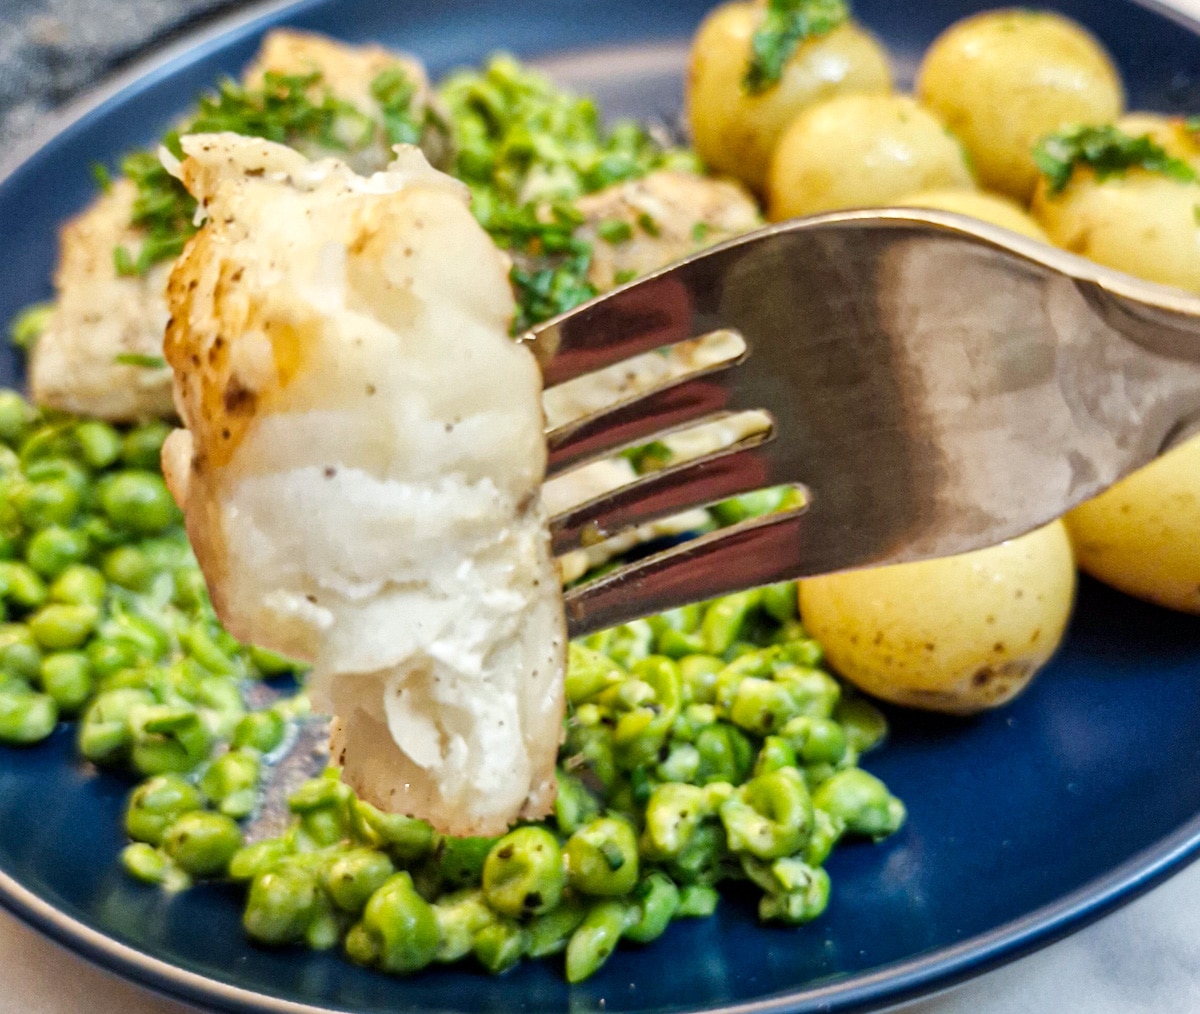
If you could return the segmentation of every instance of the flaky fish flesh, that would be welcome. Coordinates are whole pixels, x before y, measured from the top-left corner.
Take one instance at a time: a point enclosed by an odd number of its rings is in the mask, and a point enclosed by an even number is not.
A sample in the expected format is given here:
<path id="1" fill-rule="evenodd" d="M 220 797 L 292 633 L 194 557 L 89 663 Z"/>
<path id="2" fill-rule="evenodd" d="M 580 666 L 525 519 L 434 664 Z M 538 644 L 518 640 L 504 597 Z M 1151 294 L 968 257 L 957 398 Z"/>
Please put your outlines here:
<path id="1" fill-rule="evenodd" d="M 364 178 L 334 159 L 313 163 L 288 148 L 228 134 L 186 137 L 179 175 L 209 218 L 176 265 L 169 284 L 171 318 L 165 345 L 186 430 L 175 431 L 164 449 L 164 467 L 221 618 L 236 636 L 313 662 L 309 685 L 315 707 L 335 715 L 331 746 L 346 782 L 375 805 L 425 818 L 447 834 L 494 835 L 518 819 L 545 815 L 555 796 L 554 762 L 562 731 L 565 631 L 560 585 L 539 493 L 546 461 L 540 375 L 531 354 L 508 337 L 515 308 L 505 258 L 473 219 L 463 185 L 431 168 L 417 148 L 400 149 L 390 169 Z"/>

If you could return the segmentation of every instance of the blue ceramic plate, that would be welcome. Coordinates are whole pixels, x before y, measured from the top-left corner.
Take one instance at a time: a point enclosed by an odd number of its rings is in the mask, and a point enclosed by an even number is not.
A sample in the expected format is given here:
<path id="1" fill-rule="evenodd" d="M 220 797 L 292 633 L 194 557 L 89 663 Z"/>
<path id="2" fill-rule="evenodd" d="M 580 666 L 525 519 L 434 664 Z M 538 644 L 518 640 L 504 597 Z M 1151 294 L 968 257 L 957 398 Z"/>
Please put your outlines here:
<path id="1" fill-rule="evenodd" d="M 498 979 L 468 969 L 436 970 L 402 981 L 356 968 L 334 955 L 256 949 L 241 933 L 239 892 L 211 885 L 172 898 L 130 881 L 116 864 L 126 783 L 77 763 L 65 727 L 37 749 L 0 751 L 0 901 L 47 933 L 101 963 L 181 998 L 235 1011 L 645 1011 L 706 1010 L 771 1012 L 862 1010 L 931 992 L 1052 940 L 1139 893 L 1190 859 L 1200 844 L 1200 619 L 1171 615 L 1085 582 L 1067 646 L 1023 698 L 999 713 L 961 722 L 896 711 L 891 742 L 868 762 L 910 806 L 910 822 L 887 844 L 842 847 L 829 862 L 835 895 L 823 919 L 799 930 L 760 927 L 748 899 L 730 895 L 713 919 L 678 923 L 653 947 L 623 950 L 586 984 L 568 988 L 555 963 L 529 963 Z M 441 0 L 311 0 L 242 22 L 174 54 L 71 123 L 0 183 L 0 322 L 29 301 L 48 297 L 56 227 L 93 196 L 89 165 L 151 141 L 208 84 L 246 63 L 267 26 L 285 23 L 355 41 L 377 40 L 416 51 L 436 75 L 501 47 L 540 62 L 563 81 L 594 91 L 611 112 L 672 117 L 679 108 L 685 45 L 710 0 Z M 1115 54 L 1135 108 L 1199 111 L 1200 29 L 1179 16 L 1120 0 L 1071 0 L 1049 4 L 1088 24 Z M 858 15 L 887 42 L 905 78 L 938 31 L 960 16 L 990 6 L 978 0 L 857 0 Z M 0 350 L 0 381 L 17 382 L 18 362 Z"/>

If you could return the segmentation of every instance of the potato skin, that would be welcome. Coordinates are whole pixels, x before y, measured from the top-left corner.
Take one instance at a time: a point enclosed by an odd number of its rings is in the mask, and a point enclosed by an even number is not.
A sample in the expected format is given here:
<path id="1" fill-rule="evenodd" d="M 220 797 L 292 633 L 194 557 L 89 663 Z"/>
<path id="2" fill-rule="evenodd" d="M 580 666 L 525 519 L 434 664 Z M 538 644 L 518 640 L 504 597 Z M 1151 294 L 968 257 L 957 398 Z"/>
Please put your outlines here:
<path id="1" fill-rule="evenodd" d="M 784 133 L 773 156 L 768 179 L 768 217 L 774 221 L 826 211 L 891 204 L 907 193 L 932 188 L 970 188 L 975 185 L 962 148 L 936 117 L 907 95 L 846 95 L 827 100 L 800 113 Z"/>
<path id="2" fill-rule="evenodd" d="M 822 644 L 834 669 L 864 691 L 894 703 L 943 712 L 966 714 L 1003 705 L 1021 691 L 1059 646 L 1073 604 L 1076 574 L 1065 526 L 1059 521 L 995 547 L 947 558 L 823 576 L 799 582 L 800 616 L 809 633 Z"/>
<path id="3" fill-rule="evenodd" d="M 940 35 L 924 56 L 917 76 L 917 96 L 942 117 L 968 148 L 981 184 L 1027 203 L 1038 179 L 1031 153 L 1039 138 L 1069 123 L 1106 123 L 1121 115 L 1124 105 L 1123 87 L 1113 62 L 1099 42 L 1077 23 L 1052 12 L 1008 9 L 982 13 L 957 22 Z"/>
<path id="4" fill-rule="evenodd" d="M 1200 615 L 1200 437 L 1194 437 L 1098 496 L 1069 512 L 1065 518 L 1081 568 L 1092 576 L 1128 594 L 1171 609 Z"/>
<path id="5" fill-rule="evenodd" d="M 962 189 L 943 189 L 923 191 L 905 196 L 896 202 L 897 206 L 935 209 L 969 216 L 1049 244 L 1049 239 L 1035 220 L 1011 198 L 981 191 Z"/>
<path id="6" fill-rule="evenodd" d="M 893 84 L 885 50 L 873 36 L 852 21 L 823 36 L 806 40 L 788 63 L 777 86 L 754 96 L 743 90 L 742 82 L 750 57 L 751 39 L 762 17 L 762 6 L 749 2 L 735 2 L 718 7 L 705 18 L 692 45 L 687 81 L 687 118 L 697 153 L 714 171 L 737 178 L 759 192 L 765 185 L 770 157 L 785 128 L 803 108 L 838 94 L 857 92 L 887 93 Z"/>
<path id="7" fill-rule="evenodd" d="M 1200 614 L 1200 437 L 1194 437 L 1066 515 L 1065 519 L 1081 568 L 1092 576 L 1128 594 L 1168 608 Z M 1065 191 L 1051 197 L 1044 182 L 1039 185 L 1033 210 L 1056 243 L 1097 261 L 1149 280 L 1200 292 L 1200 233 L 1195 210 L 1200 204 L 1200 184 L 1185 183 L 1139 169 L 1099 182 L 1090 170 L 1077 170 Z M 1119 119 L 1117 126 L 1132 136 L 1149 136 L 1172 155 L 1200 168 L 1200 147 L 1180 119 L 1136 112 Z"/>
<path id="8" fill-rule="evenodd" d="M 1128 135 L 1135 137 L 1148 136 L 1172 155 L 1189 162 L 1195 168 L 1200 169 L 1200 145 L 1196 140 L 1196 134 L 1188 129 L 1186 119 L 1181 116 L 1169 116 L 1154 112 L 1134 111 L 1121 116 L 1116 122 L 1116 126 Z"/>
<path id="9" fill-rule="evenodd" d="M 1200 204 L 1200 183 L 1183 182 L 1154 172 L 1136 168 L 1100 181 L 1089 167 L 1077 168 L 1064 191 L 1052 196 L 1044 179 L 1039 183 L 1031 211 L 1055 244 L 1097 262 L 1157 282 L 1200 293 L 1200 233 L 1195 210 Z M 1180 123 L 1148 114 L 1136 114 L 1117 120 L 1117 126 L 1134 136 L 1149 135 L 1171 154 L 1200 167 L 1200 152 Z"/>

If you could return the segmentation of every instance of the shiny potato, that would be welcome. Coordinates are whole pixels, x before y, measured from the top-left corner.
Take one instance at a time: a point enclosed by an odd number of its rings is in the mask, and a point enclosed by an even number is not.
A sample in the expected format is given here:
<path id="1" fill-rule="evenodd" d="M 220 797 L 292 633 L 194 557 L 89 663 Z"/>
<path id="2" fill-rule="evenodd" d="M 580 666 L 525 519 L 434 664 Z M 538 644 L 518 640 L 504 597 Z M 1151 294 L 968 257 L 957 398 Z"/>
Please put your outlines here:
<path id="1" fill-rule="evenodd" d="M 1100 181 L 1089 167 L 1077 167 L 1064 191 L 1052 195 L 1044 180 L 1039 184 L 1031 210 L 1054 244 L 1108 266 L 1134 274 L 1147 280 L 1200 292 L 1200 229 L 1195 208 L 1200 207 L 1200 183 L 1188 182 L 1136 167 Z M 1200 167 L 1200 153 L 1190 135 L 1180 123 L 1143 113 L 1119 119 L 1117 126 L 1134 136 L 1150 135 L 1171 154 Z"/>
<path id="2" fill-rule="evenodd" d="M 1092 576 L 1129 594 L 1177 610 L 1200 614 L 1200 437 L 1193 438 L 1090 501 L 1067 513 L 1066 521 L 1081 567 Z M 1200 236 L 1195 209 L 1200 203 L 1200 186 L 1138 169 L 1099 182 L 1090 170 L 1077 170 L 1063 194 L 1051 196 L 1044 184 L 1039 188 L 1034 209 L 1057 243 L 1100 262 L 1150 280 L 1200 291 Z M 1200 168 L 1200 151 L 1190 130 L 1178 119 L 1141 113 L 1124 116 L 1116 125 L 1132 136 L 1148 135 L 1172 155 Z"/>
<path id="3" fill-rule="evenodd" d="M 911 192 L 933 188 L 970 188 L 975 184 L 962 147 L 937 118 L 907 95 L 846 95 L 827 100 L 800 113 L 784 133 L 773 156 L 768 177 L 769 218 L 776 220 L 846 208 L 886 205 Z"/>
<path id="4" fill-rule="evenodd" d="M 897 206 L 935 209 L 969 216 L 1046 243 L 1050 240 L 1035 220 L 1012 199 L 999 195 L 974 190 L 960 189 L 944 189 L 923 191 L 905 196 L 896 202 Z"/>
<path id="5" fill-rule="evenodd" d="M 1103 123 L 1115 119 L 1123 110 L 1125 94 L 1117 71 L 1102 45 L 1077 23 L 1052 12 L 1011 9 L 992 11 L 967 18 L 946 29 L 927 51 L 917 74 L 917 93 L 923 102 L 939 114 L 967 147 L 982 185 L 1027 202 L 1038 179 L 1031 152 L 1039 138 L 1069 123 Z"/>
<path id="6" fill-rule="evenodd" d="M 1081 567 L 1090 575 L 1126 593 L 1174 610 L 1200 614 L 1200 437 L 1194 437 L 1090 501 L 1069 512 L 1065 519 Z"/>
<path id="7" fill-rule="evenodd" d="M 1057 521 L 1022 537 L 990 548 L 943 559 L 824 576 L 801 581 L 799 595 L 801 618 L 810 634 L 822 644 L 834 669 L 864 691 L 894 703 L 962 715 L 1002 705 L 1019 693 L 1051 656 L 1061 641 L 1072 607 L 1076 578 L 1071 549 L 1063 522 Z"/>
<path id="8" fill-rule="evenodd" d="M 717 8 L 703 22 L 692 45 L 688 74 L 687 118 L 697 153 L 714 170 L 737 178 L 758 191 L 765 186 L 770 156 L 787 125 L 805 107 L 838 94 L 860 92 L 885 93 L 891 90 L 892 82 L 885 50 L 867 31 L 851 22 L 825 35 L 805 41 L 788 63 L 778 84 L 763 93 L 750 95 L 741 85 L 750 57 L 751 39 L 762 18 L 762 7 L 753 3 L 736 1 Z"/>

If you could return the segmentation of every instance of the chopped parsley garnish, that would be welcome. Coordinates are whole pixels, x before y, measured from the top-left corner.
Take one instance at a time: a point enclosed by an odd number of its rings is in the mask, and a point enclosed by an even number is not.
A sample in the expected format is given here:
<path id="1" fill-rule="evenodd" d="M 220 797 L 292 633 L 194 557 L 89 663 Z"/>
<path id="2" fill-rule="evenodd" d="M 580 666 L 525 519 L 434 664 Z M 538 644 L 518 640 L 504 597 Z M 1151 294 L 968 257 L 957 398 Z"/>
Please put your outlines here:
<path id="1" fill-rule="evenodd" d="M 597 293 L 587 278 L 592 256 L 591 244 L 576 234 L 583 218 L 574 210 L 574 201 L 585 194 L 664 168 L 698 168 L 692 154 L 663 144 L 637 123 L 621 122 L 606 128 L 593 101 L 566 93 L 505 55 L 495 57 L 481 70 L 462 71 L 448 78 L 439 91 L 449 114 L 457 148 L 453 173 L 469 185 L 475 215 L 497 243 L 515 256 L 511 276 L 519 302 L 515 333 L 570 309 Z M 625 223 L 604 222 L 597 231 L 607 242 L 621 242 Z"/>
<path id="2" fill-rule="evenodd" d="M 762 20 L 751 40 L 751 56 L 743 81 L 745 89 L 752 94 L 758 94 L 768 90 L 779 82 L 787 63 L 805 40 L 827 34 L 847 21 L 849 17 L 849 7 L 845 0 L 768 0 Z"/>
<path id="3" fill-rule="evenodd" d="M 161 356 L 131 353 L 124 353 L 113 357 L 116 364 L 147 368 L 161 369 L 167 367 L 167 361 Z"/>
<path id="4" fill-rule="evenodd" d="M 633 229 L 628 222 L 618 219 L 611 219 L 599 223 L 596 231 L 600 238 L 611 245 L 619 245 L 631 239 L 633 235 Z"/>
<path id="5" fill-rule="evenodd" d="M 598 294 L 587 278 L 593 249 L 586 240 L 575 235 L 582 218 L 569 201 L 556 201 L 546 205 L 501 203 L 492 207 L 482 222 L 498 245 L 521 255 L 515 261 L 510 273 L 518 304 L 518 312 L 513 332 L 520 333 L 535 324 L 572 308 Z"/>
<path id="6" fill-rule="evenodd" d="M 1194 182 L 1197 178 L 1196 172 L 1186 161 L 1172 156 L 1149 136 L 1132 136 L 1111 125 L 1099 126 L 1076 125 L 1046 136 L 1035 146 L 1033 154 L 1034 162 L 1047 180 L 1050 196 L 1060 194 L 1070 182 L 1077 166 L 1090 167 L 1099 181 L 1121 174 L 1132 168 L 1139 168 L 1183 182 Z"/>
<path id="7" fill-rule="evenodd" d="M 380 105 L 382 112 L 384 133 L 389 146 L 397 144 L 418 144 L 422 135 L 422 125 L 414 115 L 412 107 L 417 87 L 400 66 L 382 72 L 372 81 L 371 88 L 372 95 Z"/>
<path id="8" fill-rule="evenodd" d="M 651 215 L 643 211 L 637 218 L 639 227 L 648 235 L 652 237 L 657 237 L 661 234 L 658 224 Z"/>
<path id="9" fill-rule="evenodd" d="M 293 145 L 303 142 L 314 142 L 324 149 L 342 151 L 361 148 L 373 140 L 375 125 L 371 118 L 349 103 L 336 98 L 322 86 L 322 75 L 318 72 L 302 75 L 286 75 L 266 72 L 260 88 L 247 88 L 227 79 L 216 93 L 201 97 L 197 113 L 188 126 L 186 133 L 231 132 Z"/>
<path id="10" fill-rule="evenodd" d="M 518 314 L 514 322 L 514 333 L 525 331 L 540 321 L 549 319 L 585 302 L 597 294 L 597 290 L 586 278 L 591 261 L 591 249 L 586 247 L 554 267 L 547 267 L 531 270 L 515 264 L 510 273 L 510 279 L 514 286 L 518 302 Z"/>
<path id="11" fill-rule="evenodd" d="M 180 129 L 169 132 L 161 142 L 176 158 L 183 157 L 179 139 L 182 134 L 229 132 L 270 140 L 300 148 L 340 152 L 359 150 L 371 144 L 380 128 L 390 143 L 417 143 L 422 133 L 411 108 L 417 89 L 398 66 L 381 72 L 370 87 L 382 110 L 382 124 L 322 87 L 320 72 L 300 76 L 265 72 L 261 86 L 249 88 L 227 79 L 215 92 L 201 97 L 196 111 Z M 195 202 L 180 183 L 163 168 L 156 152 L 134 152 L 121 162 L 121 173 L 135 184 L 137 191 L 130 223 L 145 233 L 136 256 L 123 246 L 114 251 L 115 268 L 122 275 L 143 275 L 155 264 L 177 256 L 194 230 Z"/>
<path id="12" fill-rule="evenodd" d="M 114 264 L 119 275 L 143 275 L 155 264 L 178 255 L 189 237 L 195 232 L 194 222 L 195 202 L 180 183 L 167 172 L 156 155 L 149 152 L 137 152 L 126 157 L 121 164 L 121 173 L 135 185 L 136 189 L 130 223 L 144 232 L 141 247 L 135 257 L 124 245 L 114 248 Z M 179 158 L 180 153 L 178 134 L 171 132 L 164 140 L 164 146 Z"/>

